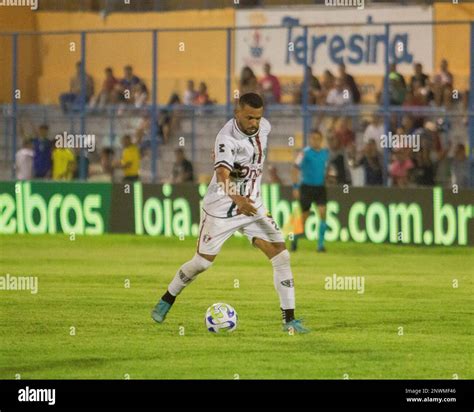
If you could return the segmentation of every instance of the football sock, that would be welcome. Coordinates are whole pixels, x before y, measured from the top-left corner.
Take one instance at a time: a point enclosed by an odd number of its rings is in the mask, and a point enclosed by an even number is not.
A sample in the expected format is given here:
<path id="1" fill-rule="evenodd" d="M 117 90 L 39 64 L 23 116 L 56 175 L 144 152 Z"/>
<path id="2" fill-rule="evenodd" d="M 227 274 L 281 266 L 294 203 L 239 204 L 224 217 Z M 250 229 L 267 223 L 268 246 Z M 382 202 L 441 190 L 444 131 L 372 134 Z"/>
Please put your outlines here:
<path id="1" fill-rule="evenodd" d="M 208 269 L 213 263 L 209 261 L 196 253 L 193 258 L 189 261 L 182 265 L 169 285 L 168 290 L 171 295 L 176 297 L 189 283 L 193 281 L 198 274 Z"/>
<path id="2" fill-rule="evenodd" d="M 320 223 L 319 227 L 318 242 L 318 249 L 320 249 L 324 247 L 324 238 L 327 227 L 327 224 L 325 220 L 321 220 Z"/>
<path id="3" fill-rule="evenodd" d="M 171 295 L 168 290 L 167 290 L 165 294 L 163 295 L 161 299 L 166 302 L 170 304 L 171 305 L 173 304 L 176 298 L 176 296 Z"/>
<path id="4" fill-rule="evenodd" d="M 271 262 L 273 266 L 274 280 L 275 289 L 279 295 L 280 301 L 280 306 L 282 310 L 295 309 L 295 297 L 294 282 L 290 264 L 290 255 L 287 249 L 280 253 L 272 258 Z"/>
<path id="5" fill-rule="evenodd" d="M 294 314 L 294 309 L 281 309 L 282 313 L 282 318 L 284 323 L 286 323 L 290 322 L 295 319 Z"/>

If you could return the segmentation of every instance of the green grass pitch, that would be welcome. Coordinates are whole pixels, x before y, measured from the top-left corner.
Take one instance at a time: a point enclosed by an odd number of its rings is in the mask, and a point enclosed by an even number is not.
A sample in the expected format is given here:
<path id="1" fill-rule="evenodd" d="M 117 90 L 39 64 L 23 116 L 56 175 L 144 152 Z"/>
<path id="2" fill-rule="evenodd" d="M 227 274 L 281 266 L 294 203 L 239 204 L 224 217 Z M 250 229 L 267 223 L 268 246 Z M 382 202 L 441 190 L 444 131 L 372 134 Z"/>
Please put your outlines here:
<path id="1" fill-rule="evenodd" d="M 0 265 L 3 276 L 38 276 L 38 293 L 0 290 L 0 379 L 45 379 L 297 379 L 473 379 L 474 375 L 472 366 L 473 294 L 474 255 L 471 248 L 437 248 L 345 243 L 329 243 L 327 255 L 316 254 L 310 241 L 302 241 L 299 251 L 291 256 L 296 287 L 297 317 L 303 317 L 312 331 L 310 335 L 291 336 L 282 332 L 278 300 L 274 287 L 271 265 L 261 252 L 251 247 L 246 239 L 233 238 L 225 244 L 215 263 L 179 296 L 165 323 L 159 326 L 151 320 L 150 312 L 179 266 L 194 254 L 196 239 L 184 240 L 123 235 L 109 235 L 98 237 L 78 237 L 72 242 L 68 236 L 5 235 L 0 237 Z M 239 327 L 231 334 L 213 335 L 203 326 L 206 308 L 217 301 L 234 305 L 239 315 Z M 333 276 L 365 276 L 365 292 L 325 290 L 325 277 Z"/>

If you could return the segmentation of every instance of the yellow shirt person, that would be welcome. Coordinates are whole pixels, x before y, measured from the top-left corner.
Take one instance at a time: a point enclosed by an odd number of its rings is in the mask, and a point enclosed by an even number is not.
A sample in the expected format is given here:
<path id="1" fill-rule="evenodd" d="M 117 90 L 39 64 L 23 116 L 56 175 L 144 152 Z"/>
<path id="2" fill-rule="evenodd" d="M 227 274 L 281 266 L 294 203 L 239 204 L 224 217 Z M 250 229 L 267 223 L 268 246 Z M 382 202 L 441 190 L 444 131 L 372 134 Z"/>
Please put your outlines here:
<path id="1" fill-rule="evenodd" d="M 66 148 L 55 148 L 52 153 L 52 180 L 72 180 L 76 162 L 74 153 L 70 149 Z"/>
<path id="2" fill-rule="evenodd" d="M 115 166 L 123 169 L 125 181 L 134 181 L 138 180 L 139 176 L 140 162 L 141 158 L 139 150 L 137 146 L 133 144 L 129 135 L 125 135 L 122 139 L 123 150 L 121 159 L 119 163 Z"/>

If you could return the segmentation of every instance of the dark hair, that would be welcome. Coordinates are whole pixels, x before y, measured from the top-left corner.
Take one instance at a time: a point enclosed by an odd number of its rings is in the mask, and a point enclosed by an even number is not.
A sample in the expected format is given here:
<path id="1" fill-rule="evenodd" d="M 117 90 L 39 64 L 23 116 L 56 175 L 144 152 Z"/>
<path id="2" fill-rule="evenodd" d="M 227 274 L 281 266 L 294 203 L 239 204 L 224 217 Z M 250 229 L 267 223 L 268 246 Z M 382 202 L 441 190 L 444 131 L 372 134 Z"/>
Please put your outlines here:
<path id="1" fill-rule="evenodd" d="M 41 129 L 45 130 L 49 130 L 49 126 L 48 125 L 43 123 L 43 125 L 42 123 L 39 127 L 40 131 Z"/>
<path id="2" fill-rule="evenodd" d="M 256 93 L 247 93 L 240 96 L 239 101 L 239 106 L 243 108 L 246 104 L 247 105 L 253 108 L 259 108 L 263 107 L 263 101 L 261 97 L 261 96 Z"/>
<path id="3" fill-rule="evenodd" d="M 323 136 L 322 132 L 319 129 L 315 128 L 311 130 L 311 134 L 318 134 L 322 136 Z"/>

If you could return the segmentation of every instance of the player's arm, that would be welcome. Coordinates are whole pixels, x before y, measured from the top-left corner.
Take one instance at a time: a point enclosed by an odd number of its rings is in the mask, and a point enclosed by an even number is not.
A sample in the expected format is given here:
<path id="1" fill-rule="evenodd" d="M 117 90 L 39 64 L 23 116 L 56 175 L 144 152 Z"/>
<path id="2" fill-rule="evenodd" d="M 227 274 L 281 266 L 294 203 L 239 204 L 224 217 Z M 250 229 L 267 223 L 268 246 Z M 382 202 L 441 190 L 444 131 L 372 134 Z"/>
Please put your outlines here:
<path id="1" fill-rule="evenodd" d="M 296 200 L 300 198 L 300 167 L 303 160 L 303 153 L 299 153 L 293 165 L 291 174 L 292 178 L 293 190 L 293 196 Z"/>

